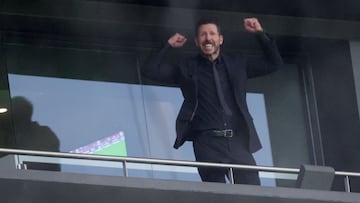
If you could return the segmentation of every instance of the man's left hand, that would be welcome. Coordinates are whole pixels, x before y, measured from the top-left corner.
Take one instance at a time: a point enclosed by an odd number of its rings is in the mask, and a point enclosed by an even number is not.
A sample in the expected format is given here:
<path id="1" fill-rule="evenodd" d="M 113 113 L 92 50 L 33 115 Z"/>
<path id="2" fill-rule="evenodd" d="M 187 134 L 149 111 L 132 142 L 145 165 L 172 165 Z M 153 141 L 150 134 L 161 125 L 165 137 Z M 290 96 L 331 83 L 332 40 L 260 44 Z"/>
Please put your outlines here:
<path id="1" fill-rule="evenodd" d="M 253 33 L 258 32 L 262 32 L 263 30 L 263 29 L 260 23 L 257 18 L 245 18 L 244 21 L 244 26 L 245 30 L 247 30 L 249 32 Z"/>

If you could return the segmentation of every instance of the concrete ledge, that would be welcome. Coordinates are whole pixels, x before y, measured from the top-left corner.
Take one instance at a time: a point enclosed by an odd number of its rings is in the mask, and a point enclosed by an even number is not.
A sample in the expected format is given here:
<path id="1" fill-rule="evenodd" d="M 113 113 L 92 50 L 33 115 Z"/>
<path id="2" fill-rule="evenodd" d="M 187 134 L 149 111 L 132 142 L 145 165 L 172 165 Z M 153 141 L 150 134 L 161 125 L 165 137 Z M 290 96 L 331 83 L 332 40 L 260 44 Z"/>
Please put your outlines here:
<path id="1" fill-rule="evenodd" d="M 151 179 L 118 177 L 78 174 L 63 173 L 46 171 L 31 171 L 7 170 L 5 171 L 0 171 L 0 190 L 2 194 L 1 201 L 6 203 L 35 202 L 39 203 L 44 202 L 113 202 L 117 201 L 128 202 L 165 202 L 181 203 L 186 202 L 205 202 L 210 203 L 229 202 L 282 203 L 280 202 L 293 203 L 297 203 L 354 202 L 360 202 L 360 194 L 356 193 L 334 192 L 328 191 L 297 189 L 295 188 L 278 188 L 244 185 L 234 185 L 215 183 L 208 183 L 181 181 L 159 180 Z"/>

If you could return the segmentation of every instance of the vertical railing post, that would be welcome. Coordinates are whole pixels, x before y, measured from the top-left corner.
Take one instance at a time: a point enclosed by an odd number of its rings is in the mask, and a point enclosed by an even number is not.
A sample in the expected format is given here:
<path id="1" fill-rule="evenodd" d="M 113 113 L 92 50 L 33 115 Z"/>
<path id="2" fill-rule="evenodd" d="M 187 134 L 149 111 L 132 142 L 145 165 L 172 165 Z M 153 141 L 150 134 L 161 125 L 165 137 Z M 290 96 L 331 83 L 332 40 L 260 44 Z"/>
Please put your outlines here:
<path id="1" fill-rule="evenodd" d="M 345 189 L 346 192 L 351 192 L 350 181 L 349 176 L 346 175 L 344 179 Z"/>
<path id="2" fill-rule="evenodd" d="M 124 176 L 127 177 L 128 177 L 128 174 L 127 163 L 125 159 L 123 162 L 123 168 Z"/>
<path id="3" fill-rule="evenodd" d="M 231 184 L 234 184 L 234 177 L 233 168 L 229 168 L 229 180 Z"/>

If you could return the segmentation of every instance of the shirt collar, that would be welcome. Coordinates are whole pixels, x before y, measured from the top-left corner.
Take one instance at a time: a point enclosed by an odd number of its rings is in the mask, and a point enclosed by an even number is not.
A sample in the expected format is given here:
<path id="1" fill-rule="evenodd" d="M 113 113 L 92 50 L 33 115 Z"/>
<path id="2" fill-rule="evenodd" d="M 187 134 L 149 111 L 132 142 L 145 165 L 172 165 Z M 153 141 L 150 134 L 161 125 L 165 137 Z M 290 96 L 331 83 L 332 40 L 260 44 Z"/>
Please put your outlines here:
<path id="1" fill-rule="evenodd" d="M 198 58 L 199 58 L 201 62 L 212 64 L 212 62 L 207 58 L 201 54 L 199 54 Z M 214 61 L 214 63 L 219 64 L 223 64 L 224 61 L 223 56 L 221 53 Z"/>

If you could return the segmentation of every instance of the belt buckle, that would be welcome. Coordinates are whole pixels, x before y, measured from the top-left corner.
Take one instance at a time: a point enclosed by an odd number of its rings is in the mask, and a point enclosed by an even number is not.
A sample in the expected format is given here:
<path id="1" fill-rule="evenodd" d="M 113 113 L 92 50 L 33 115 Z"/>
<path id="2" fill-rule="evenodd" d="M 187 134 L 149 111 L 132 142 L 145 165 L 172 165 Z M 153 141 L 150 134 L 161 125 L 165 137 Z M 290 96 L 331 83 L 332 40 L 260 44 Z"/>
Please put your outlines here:
<path id="1" fill-rule="evenodd" d="M 224 133 L 224 137 L 232 137 L 233 135 L 233 130 L 232 129 L 228 129 L 223 131 Z"/>

